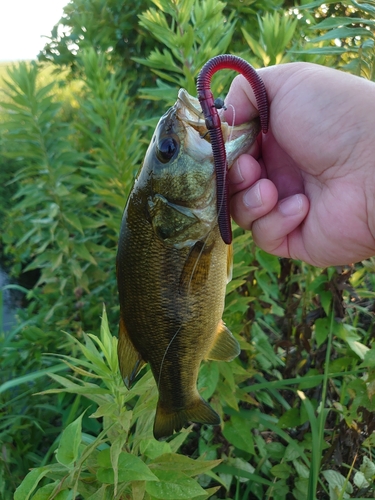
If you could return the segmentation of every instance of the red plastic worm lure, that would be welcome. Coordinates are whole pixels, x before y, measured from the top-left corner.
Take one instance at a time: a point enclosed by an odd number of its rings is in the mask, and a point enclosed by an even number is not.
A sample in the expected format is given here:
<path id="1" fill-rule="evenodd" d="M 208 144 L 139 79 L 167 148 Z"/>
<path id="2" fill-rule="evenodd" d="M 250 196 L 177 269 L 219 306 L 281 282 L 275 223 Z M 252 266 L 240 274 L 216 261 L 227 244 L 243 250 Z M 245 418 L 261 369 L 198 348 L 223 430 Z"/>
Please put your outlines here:
<path id="1" fill-rule="evenodd" d="M 261 124 L 262 131 L 266 133 L 268 129 L 269 112 L 267 96 L 265 86 L 255 69 L 245 60 L 234 55 L 224 54 L 215 57 L 209 60 L 203 67 L 198 75 L 197 86 L 198 98 L 200 102 L 205 119 L 207 130 L 209 131 L 213 154 L 216 175 L 217 197 L 217 209 L 219 229 L 223 240 L 226 244 L 230 244 L 232 240 L 231 222 L 229 208 L 227 175 L 228 169 L 225 147 L 221 127 L 221 122 L 210 87 L 210 84 L 213 74 L 222 69 L 232 69 L 242 74 L 250 84 L 254 92 L 258 108 Z"/>

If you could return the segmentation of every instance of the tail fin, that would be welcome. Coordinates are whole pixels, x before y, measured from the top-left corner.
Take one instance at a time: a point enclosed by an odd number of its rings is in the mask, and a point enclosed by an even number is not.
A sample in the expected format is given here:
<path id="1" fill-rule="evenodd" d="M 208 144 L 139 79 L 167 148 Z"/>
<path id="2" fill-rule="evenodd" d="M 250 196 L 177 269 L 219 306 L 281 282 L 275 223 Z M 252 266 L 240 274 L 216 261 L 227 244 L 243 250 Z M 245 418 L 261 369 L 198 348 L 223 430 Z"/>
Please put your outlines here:
<path id="1" fill-rule="evenodd" d="M 174 431 L 179 431 L 187 422 L 194 422 L 215 425 L 220 424 L 220 417 L 211 407 L 211 406 L 198 395 L 197 396 L 192 405 L 188 408 L 176 411 L 171 411 L 161 405 L 159 400 L 157 407 L 153 431 L 155 439 L 160 439 L 172 435 Z"/>

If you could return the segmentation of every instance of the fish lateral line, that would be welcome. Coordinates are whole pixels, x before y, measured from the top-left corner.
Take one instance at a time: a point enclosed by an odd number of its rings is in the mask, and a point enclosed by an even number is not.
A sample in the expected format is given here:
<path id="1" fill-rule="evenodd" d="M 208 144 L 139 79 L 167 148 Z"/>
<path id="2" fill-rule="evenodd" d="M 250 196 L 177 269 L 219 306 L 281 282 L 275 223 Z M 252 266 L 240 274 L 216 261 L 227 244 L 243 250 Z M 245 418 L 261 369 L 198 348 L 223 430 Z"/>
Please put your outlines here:
<path id="1" fill-rule="evenodd" d="M 206 247 L 206 241 L 198 241 L 192 248 L 186 260 L 185 265 L 181 274 L 180 281 L 179 292 L 181 295 L 184 287 L 183 279 L 186 272 L 189 276 L 186 289 L 186 293 L 189 293 L 191 284 L 195 273 L 196 273 L 199 262 Z M 163 355 L 159 372 L 158 380 L 157 385 L 158 390 L 159 390 L 163 367 L 165 359 L 170 348 L 177 336 L 180 332 L 184 325 L 180 325 L 167 346 Z M 202 266 L 206 280 L 208 276 L 209 263 L 204 262 Z"/>
<path id="2" fill-rule="evenodd" d="M 216 176 L 218 221 L 221 237 L 226 244 L 231 244 L 232 238 L 231 221 L 229 207 L 229 192 L 227 179 L 228 169 L 228 165 L 218 109 L 220 109 L 221 103 L 218 99 L 214 100 L 210 85 L 213 74 L 222 69 L 232 69 L 242 74 L 247 80 L 251 86 L 254 92 L 258 108 L 261 124 L 262 132 L 266 134 L 268 130 L 269 114 L 269 108 L 266 90 L 264 83 L 254 68 L 245 60 L 237 56 L 227 54 L 219 55 L 209 60 L 202 68 L 197 79 L 197 89 L 198 97 L 205 119 L 206 126 L 210 136 L 214 161 Z"/>

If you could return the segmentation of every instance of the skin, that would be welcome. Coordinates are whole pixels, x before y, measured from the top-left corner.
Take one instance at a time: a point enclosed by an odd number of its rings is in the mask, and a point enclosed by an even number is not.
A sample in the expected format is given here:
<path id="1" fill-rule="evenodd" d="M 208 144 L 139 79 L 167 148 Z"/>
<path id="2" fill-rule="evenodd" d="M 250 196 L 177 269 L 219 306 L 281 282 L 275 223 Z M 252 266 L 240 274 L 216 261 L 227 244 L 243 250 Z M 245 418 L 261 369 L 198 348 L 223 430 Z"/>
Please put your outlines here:
<path id="1" fill-rule="evenodd" d="M 375 256 L 375 83 L 339 71 L 307 63 L 291 63 L 258 70 L 265 84 L 270 104 L 270 128 L 268 133 L 259 137 L 257 144 L 246 154 L 239 157 L 229 173 L 232 217 L 242 228 L 252 230 L 255 243 L 264 250 L 277 256 L 299 259 L 319 267 L 348 264 Z M 242 123 L 257 114 L 254 95 L 248 83 L 241 75 L 233 80 L 226 102 L 226 118 L 231 123 L 235 109 L 234 124 Z"/>

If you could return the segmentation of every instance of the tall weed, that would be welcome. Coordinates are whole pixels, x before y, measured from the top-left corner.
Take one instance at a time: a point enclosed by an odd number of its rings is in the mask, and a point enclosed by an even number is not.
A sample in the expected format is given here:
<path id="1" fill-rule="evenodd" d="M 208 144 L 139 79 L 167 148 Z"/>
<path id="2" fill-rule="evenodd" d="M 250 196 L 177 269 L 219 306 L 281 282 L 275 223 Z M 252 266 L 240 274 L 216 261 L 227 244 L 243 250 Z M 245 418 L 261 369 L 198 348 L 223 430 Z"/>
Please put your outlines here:
<path id="1" fill-rule="evenodd" d="M 17 267 L 39 268 L 40 278 L 16 333 L 2 340 L 1 358 L 6 378 L 1 387 L 3 422 L 1 437 L 4 453 L 1 471 L 9 490 L 18 486 L 16 498 L 206 498 L 264 499 L 371 498 L 374 492 L 374 325 L 374 259 L 349 268 L 320 270 L 297 261 L 279 259 L 255 248 L 250 234 L 234 228 L 234 278 L 228 287 L 224 319 L 242 346 L 241 356 L 231 363 L 209 362 L 202 364 L 198 387 L 223 418 L 221 427 L 193 426 L 163 443 L 155 442 L 150 434 L 156 395 L 151 375 L 147 371 L 131 391 L 125 389 L 118 373 L 115 342 L 104 314 L 100 336 L 83 334 L 95 330 L 104 300 L 107 306 L 109 326 L 116 329 L 118 310 L 115 287 L 114 259 L 122 209 L 158 113 L 174 100 L 180 84 L 194 94 L 194 78 L 204 62 L 219 51 L 232 51 L 248 59 L 256 66 L 295 60 L 311 60 L 372 77 L 371 30 L 357 31 L 372 24 L 371 4 L 306 4 L 298 9 L 272 0 L 266 2 L 154 1 L 153 5 L 76 0 L 66 8 L 64 24 L 73 30 L 59 37 L 57 27 L 43 54 L 57 65 L 71 63 L 70 79 L 81 76 L 73 101 L 79 105 L 67 107 L 59 100 L 52 84 L 37 86 L 38 65 L 16 67 L 9 76 L 7 113 L 2 125 L 2 150 L 10 163 L 19 165 L 13 179 L 16 191 L 14 204 L 7 214 L 3 240 Z M 346 12 L 352 16 L 355 35 L 336 52 L 334 34 Z M 223 92 L 231 75 L 213 81 L 215 94 Z M 126 36 L 135 15 L 140 15 L 134 38 Z M 41 388 L 41 373 L 47 368 L 50 372 L 50 386 Z M 318 29 L 319 36 L 329 33 L 323 40 L 311 40 L 311 33 Z M 120 59 L 125 49 L 129 64 Z M 63 366 L 72 371 L 71 375 L 61 372 Z M 75 39 L 79 48 L 76 52 L 71 47 Z M 30 467 L 35 468 L 17 485 Z M 9 418 L 21 413 L 24 419 Z M 63 327 L 71 336 L 61 333 Z"/>

